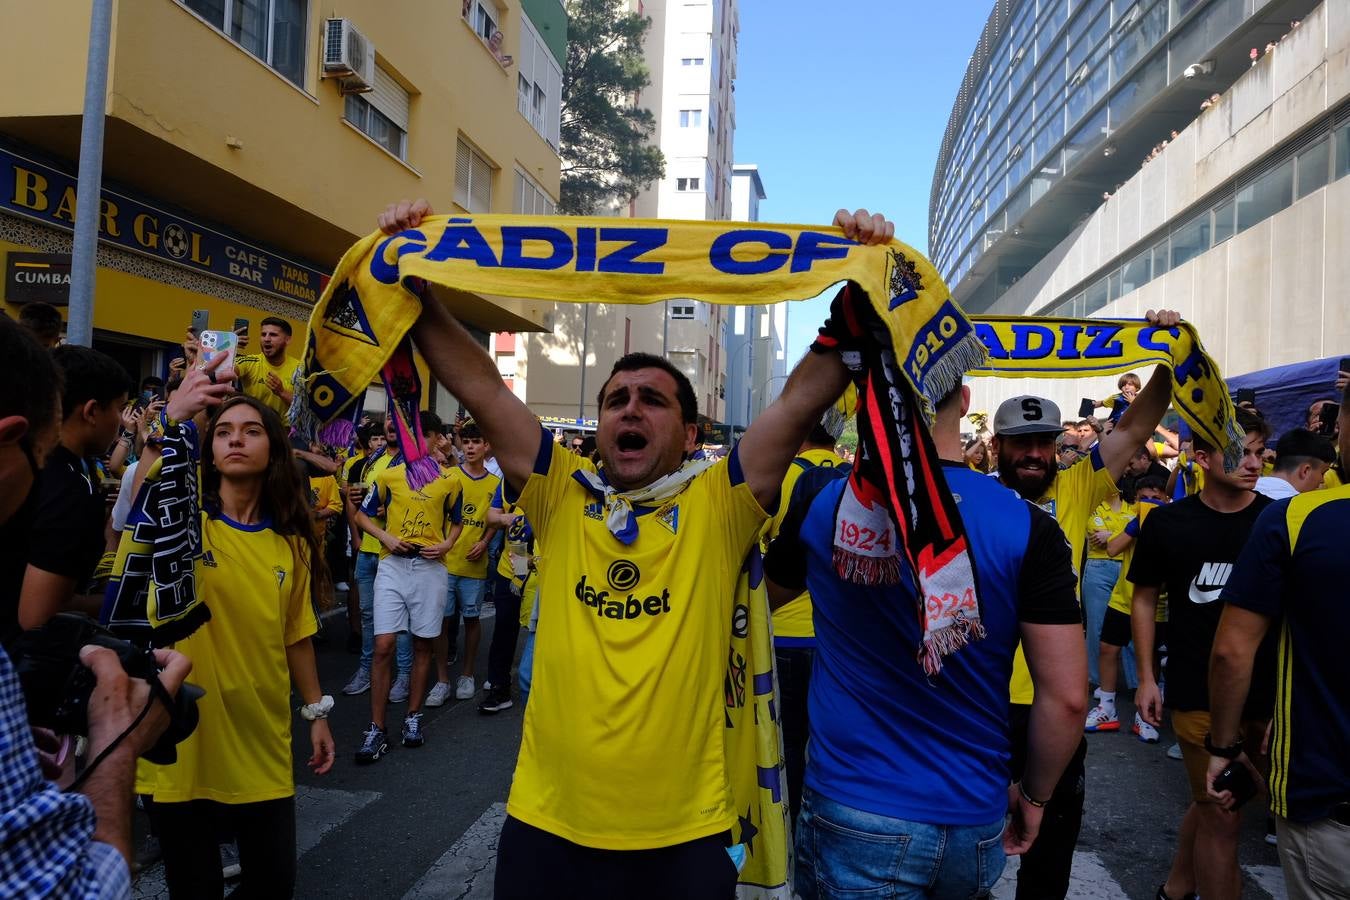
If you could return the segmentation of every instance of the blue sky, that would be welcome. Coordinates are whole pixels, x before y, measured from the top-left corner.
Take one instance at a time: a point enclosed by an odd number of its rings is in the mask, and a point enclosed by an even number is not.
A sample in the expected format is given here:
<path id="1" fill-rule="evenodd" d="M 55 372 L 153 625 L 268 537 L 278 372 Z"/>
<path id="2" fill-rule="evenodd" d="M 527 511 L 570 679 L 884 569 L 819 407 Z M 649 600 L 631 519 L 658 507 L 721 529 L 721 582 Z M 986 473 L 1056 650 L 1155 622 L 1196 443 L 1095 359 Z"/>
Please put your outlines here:
<path id="1" fill-rule="evenodd" d="M 928 203 L 934 166 L 955 95 L 994 0 L 854 0 L 848 2 L 789 0 L 739 0 L 740 32 L 736 96 L 735 163 L 758 165 L 768 198 L 759 207 L 762 221 L 826 225 L 840 206 L 883 212 L 896 222 L 898 238 L 926 253 Z M 801 356 L 829 308 L 827 299 L 793 303 L 789 317 L 788 366 Z"/>

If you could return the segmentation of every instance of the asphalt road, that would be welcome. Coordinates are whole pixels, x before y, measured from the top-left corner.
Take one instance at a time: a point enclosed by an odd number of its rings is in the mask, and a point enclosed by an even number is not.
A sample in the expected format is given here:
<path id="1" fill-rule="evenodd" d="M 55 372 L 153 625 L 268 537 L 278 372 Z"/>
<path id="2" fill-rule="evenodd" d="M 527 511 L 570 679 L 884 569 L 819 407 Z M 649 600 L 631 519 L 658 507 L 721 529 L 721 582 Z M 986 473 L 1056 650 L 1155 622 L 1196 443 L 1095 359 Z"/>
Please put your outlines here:
<path id="1" fill-rule="evenodd" d="M 520 739 L 521 710 L 518 706 L 495 716 L 480 716 L 475 707 L 482 693 L 470 701 L 453 701 L 426 713 L 427 744 L 419 750 L 404 749 L 396 742 L 403 706 L 390 706 L 391 753 L 373 766 L 357 767 L 351 760 L 369 716 L 369 696 L 341 697 L 340 689 L 356 666 L 356 658 L 345 651 L 345 621 L 340 617 L 326 622 L 327 643 L 317 648 L 321 682 L 339 701 L 331 717 L 339 759 L 330 775 L 315 777 L 304 764 L 309 752 L 308 731 L 298 719 L 295 731 L 298 867 L 296 898 L 490 898 L 496 841 Z M 1087 807 L 1075 861 L 1071 897 L 1151 899 L 1166 874 L 1188 796 L 1182 764 L 1165 757 L 1172 734 L 1164 730 L 1162 743 L 1146 746 L 1127 731 L 1089 736 Z M 1247 812 L 1240 855 L 1246 879 L 1244 897 L 1285 898 L 1276 850 L 1263 842 L 1265 818 L 1255 802 Z M 151 865 L 139 878 L 134 895 L 139 898 L 167 898 L 160 867 Z M 481 685 L 493 620 L 486 618 L 477 675 Z M 1012 898 L 1015 861 L 1011 861 L 995 897 Z M 1132 722 L 1133 710 L 1127 697 L 1120 701 L 1122 723 Z"/>

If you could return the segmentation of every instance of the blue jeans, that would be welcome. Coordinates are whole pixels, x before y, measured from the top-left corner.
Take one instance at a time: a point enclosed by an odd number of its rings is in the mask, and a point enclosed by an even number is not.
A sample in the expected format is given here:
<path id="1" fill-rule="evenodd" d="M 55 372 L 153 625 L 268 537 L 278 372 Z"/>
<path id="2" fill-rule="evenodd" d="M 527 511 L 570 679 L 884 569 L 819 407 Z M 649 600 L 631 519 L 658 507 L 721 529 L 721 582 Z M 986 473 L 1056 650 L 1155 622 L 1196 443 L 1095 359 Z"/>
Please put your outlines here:
<path id="1" fill-rule="evenodd" d="M 939 826 L 892 818 L 851 808 L 825 798 L 806 787 L 797 826 L 795 886 L 802 900 L 938 898 L 962 899 L 986 897 L 1004 870 L 1005 858 L 1002 842 L 1004 817 L 982 826 Z"/>
<path id="2" fill-rule="evenodd" d="M 1099 662 L 1099 645 L 1103 621 L 1109 601 L 1121 570 L 1121 561 L 1113 559 L 1089 559 L 1085 562 L 1081 584 L 1082 603 L 1086 626 L 1086 643 L 1088 656 L 1089 678 L 1091 684 L 1100 685 Z"/>
<path id="3" fill-rule="evenodd" d="M 520 703 L 522 710 L 526 706 L 532 682 L 532 673 L 535 639 L 535 631 L 526 631 L 522 651 L 517 670 L 517 681 Z"/>
<path id="4" fill-rule="evenodd" d="M 362 647 L 359 665 L 362 670 L 370 672 L 373 660 L 374 626 L 373 622 L 374 582 L 378 567 L 379 557 L 377 553 L 359 552 L 356 561 L 356 579 L 359 586 Z M 400 632 L 396 641 L 396 666 L 398 675 L 409 675 L 412 667 L 413 656 L 411 635 L 407 632 Z"/>

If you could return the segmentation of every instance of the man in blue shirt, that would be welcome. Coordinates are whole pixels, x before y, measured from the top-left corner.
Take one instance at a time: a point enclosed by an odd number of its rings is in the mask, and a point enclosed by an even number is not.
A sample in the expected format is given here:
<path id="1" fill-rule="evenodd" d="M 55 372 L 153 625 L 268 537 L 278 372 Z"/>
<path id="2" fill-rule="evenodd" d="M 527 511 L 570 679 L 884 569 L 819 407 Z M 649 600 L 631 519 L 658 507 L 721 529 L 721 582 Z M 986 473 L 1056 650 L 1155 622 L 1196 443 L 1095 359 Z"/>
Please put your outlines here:
<path id="1" fill-rule="evenodd" d="M 1231 791 L 1215 791 L 1214 779 L 1233 762 L 1245 765 L 1256 779 L 1261 777 L 1243 751 L 1242 710 L 1251 688 L 1256 652 L 1272 625 L 1280 625 L 1273 729 L 1270 742 L 1269 807 L 1275 816 L 1280 856 L 1291 897 L 1350 897 L 1350 728 L 1350 654 L 1346 599 L 1350 576 L 1350 557 L 1345 552 L 1345 540 L 1350 531 L 1350 486 L 1307 492 L 1272 504 L 1262 512 L 1222 594 L 1223 608 L 1210 659 L 1209 679 L 1210 731 L 1206 743 L 1210 756 L 1206 786 L 1211 799 L 1230 809 L 1233 803 Z M 1339 419 L 1340 457 L 1350 457 L 1350 388 L 1343 397 Z"/>
<path id="2" fill-rule="evenodd" d="M 154 702 L 142 721 L 136 719 L 149 700 L 149 683 L 129 679 L 112 650 L 86 646 L 80 660 L 94 672 L 97 682 L 89 703 L 89 760 L 97 760 L 106 749 L 108 755 L 93 768 L 79 792 L 65 793 L 45 779 L 61 773 L 54 754 L 38 751 L 16 672 L 8 654 L 0 648 L 0 848 L 0 897 L 130 897 L 130 810 L 134 762 L 168 726 L 164 705 Z M 20 525 L 32 514 L 31 494 L 36 475 L 57 442 L 60 377 L 50 355 L 10 319 L 0 316 L 0 397 L 0 526 Z M 181 654 L 161 650 L 155 655 L 163 670 L 159 679 L 172 694 L 177 691 L 191 665 Z M 205 375 L 197 374 L 190 388 L 201 391 L 208 383 Z M 204 393 L 218 396 L 228 385 L 211 386 Z M 53 737 L 47 732 L 40 733 L 44 743 Z"/>
<path id="3" fill-rule="evenodd" d="M 948 656 L 939 675 L 929 678 L 916 658 L 923 638 L 910 578 L 888 586 L 861 586 L 839 578 L 832 560 L 835 513 L 847 480 L 826 468 L 803 473 L 765 565 L 773 603 L 787 602 L 808 587 L 813 598 L 816 641 L 815 668 L 809 691 L 810 745 L 797 838 L 796 890 L 807 900 L 885 889 L 918 892 L 934 898 L 986 895 L 1003 870 L 1005 854 L 1021 854 L 1035 841 L 1044 805 L 1079 741 L 1085 707 L 1086 655 L 1069 549 L 1055 520 L 996 481 L 966 467 L 958 427 L 970 400 L 964 386 L 938 405 L 933 438 L 970 541 L 986 636 Z M 1009 678 L 1020 638 L 1036 688 L 1032 709 L 1028 760 L 1022 781 L 1010 789 Z M 1010 809 L 1014 817 L 1005 834 L 1005 818 Z"/>

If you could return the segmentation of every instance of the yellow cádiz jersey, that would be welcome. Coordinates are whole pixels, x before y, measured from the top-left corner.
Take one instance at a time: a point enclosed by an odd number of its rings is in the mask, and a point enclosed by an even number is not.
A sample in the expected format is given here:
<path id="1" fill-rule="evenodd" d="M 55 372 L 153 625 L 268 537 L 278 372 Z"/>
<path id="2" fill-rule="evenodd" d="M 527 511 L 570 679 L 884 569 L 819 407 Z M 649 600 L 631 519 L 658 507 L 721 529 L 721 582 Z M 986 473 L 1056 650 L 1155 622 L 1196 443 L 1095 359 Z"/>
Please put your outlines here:
<path id="1" fill-rule="evenodd" d="M 311 477 L 309 483 L 311 498 L 311 507 L 316 513 L 325 509 L 340 513 L 344 509 L 336 477 L 330 475 Z M 327 518 L 316 519 L 316 528 L 321 545 L 325 538 L 332 519 Z"/>
<path id="2" fill-rule="evenodd" d="M 1113 510 L 1108 499 L 1098 506 L 1087 526 L 1087 537 L 1099 530 L 1105 530 L 1113 537 L 1120 534 L 1135 514 L 1134 504 L 1122 501 L 1120 511 Z M 1086 544 L 1086 559 L 1118 559 L 1121 557 L 1111 557 L 1104 547 L 1099 548 L 1093 547 L 1089 538 Z"/>
<path id="3" fill-rule="evenodd" d="M 366 495 L 369 496 L 369 491 L 379 473 L 389 466 L 395 454 L 386 452 L 382 450 L 364 466 L 364 470 L 356 483 L 366 486 Z M 380 554 L 382 546 L 377 538 L 362 531 L 359 552 Z M 352 467 L 363 463 L 359 460 L 349 463 L 344 472 L 344 484 L 351 483 L 351 473 Z M 383 515 L 370 515 L 382 528 L 385 520 Z"/>
<path id="4" fill-rule="evenodd" d="M 1101 460 L 1098 446 L 1094 446 L 1088 456 L 1068 468 L 1059 471 L 1050 489 L 1037 505 L 1055 517 L 1070 547 L 1072 564 L 1076 576 L 1080 575 L 1087 537 L 1087 525 L 1093 513 L 1106 498 L 1117 491 L 1117 486 Z M 1019 642 L 1015 655 L 1010 688 L 1010 701 L 1014 704 L 1028 705 L 1032 702 L 1034 691 L 1029 671 Z"/>
<path id="5" fill-rule="evenodd" d="M 275 374 L 288 392 L 293 390 L 293 378 L 301 367 L 301 360 L 287 355 L 280 366 L 273 366 L 262 354 L 238 355 L 234 361 L 242 393 L 258 400 L 279 414 L 283 422 L 289 422 L 289 405 L 267 385 L 267 375 Z"/>
<path id="6" fill-rule="evenodd" d="M 803 591 L 800 595 L 772 612 L 773 636 L 776 644 L 786 646 L 795 641 L 807 641 L 809 646 L 814 644 L 813 611 L 809 592 Z M 777 536 L 798 479 L 808 466 L 804 466 L 797 460 L 804 460 L 811 467 L 834 467 L 846 465 L 846 461 L 830 450 L 812 449 L 800 453 L 789 466 L 780 493 L 779 508 L 767 528 L 765 534 L 765 544 Z"/>
<path id="7" fill-rule="evenodd" d="M 382 507 L 385 512 L 385 530 L 401 540 L 418 547 L 426 547 L 443 541 L 447 536 L 450 510 L 459 499 L 459 481 L 446 470 L 436 479 L 419 490 L 414 490 L 407 484 L 405 464 L 400 456 L 374 476 L 372 489 L 363 506 L 363 512 L 372 517 Z M 381 543 L 378 550 L 382 559 L 390 553 Z"/>
<path id="8" fill-rule="evenodd" d="M 169 766 L 143 766 L 146 777 L 138 782 L 160 803 L 204 799 L 230 804 L 251 803 L 294 795 L 291 731 L 290 674 L 285 649 L 318 631 L 311 598 L 308 548 L 302 538 L 281 536 L 264 524 L 243 526 L 221 516 L 203 516 L 203 559 L 197 589 L 212 615 L 209 621 L 173 647 L 193 660 L 189 680 L 206 691 L 198 703 L 200 722 L 191 736 L 177 746 L 177 762 Z"/>
<path id="9" fill-rule="evenodd" d="M 462 525 L 462 532 L 454 545 L 444 559 L 448 572 L 453 575 L 477 579 L 487 579 L 488 556 L 486 552 L 475 561 L 470 561 L 465 557 L 475 543 L 483 538 L 488 530 L 487 513 L 501 479 L 489 472 L 477 477 L 471 475 L 460 466 L 451 470 L 451 475 L 459 484 L 461 495 L 451 506 L 451 520 Z"/>
<path id="10" fill-rule="evenodd" d="M 552 442 L 544 431 L 536 467 L 518 500 L 540 540 L 539 602 L 543 604 L 535 649 L 533 686 L 525 715 L 521 748 L 508 803 L 508 813 L 523 822 L 587 847 L 629 850 L 665 847 L 728 831 L 737 821 L 726 764 L 724 679 L 727 669 L 736 581 L 767 517 L 743 480 L 736 451 L 689 481 L 681 492 L 653 510 L 638 510 L 638 536 L 626 546 L 608 531 L 604 506 L 571 473 L 591 464 Z"/>

